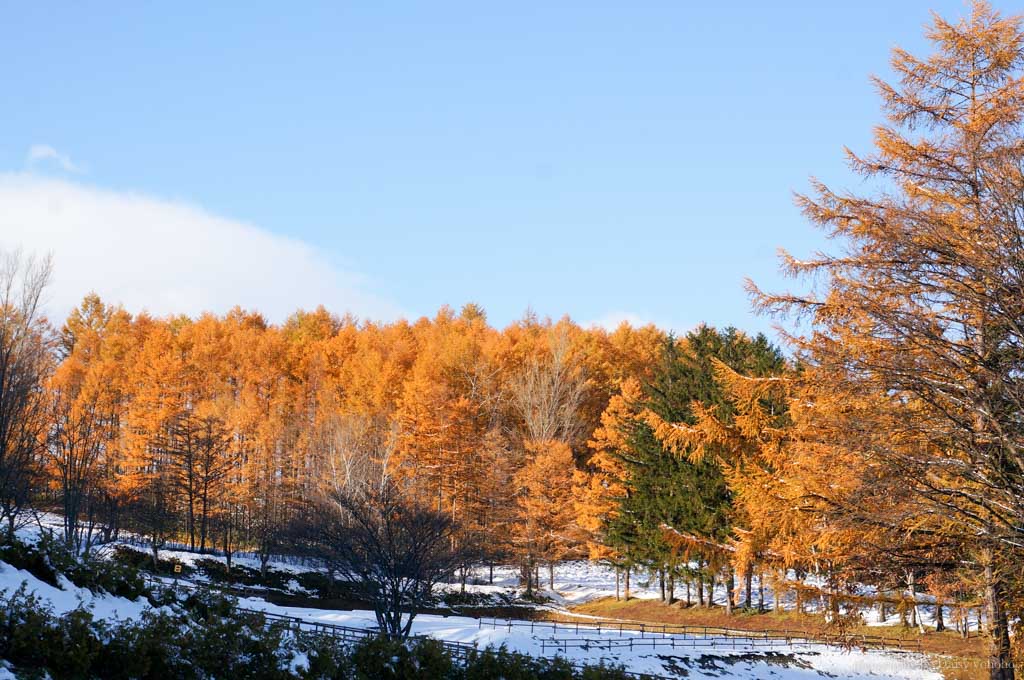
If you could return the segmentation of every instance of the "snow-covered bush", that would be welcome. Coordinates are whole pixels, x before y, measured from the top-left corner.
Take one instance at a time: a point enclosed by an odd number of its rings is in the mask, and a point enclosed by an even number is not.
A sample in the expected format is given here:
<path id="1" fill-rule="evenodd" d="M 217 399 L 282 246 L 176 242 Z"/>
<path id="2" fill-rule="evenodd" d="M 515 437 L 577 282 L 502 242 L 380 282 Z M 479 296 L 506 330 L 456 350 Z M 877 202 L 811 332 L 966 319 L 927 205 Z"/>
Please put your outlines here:
<path id="1" fill-rule="evenodd" d="M 383 638 L 365 640 L 352 649 L 351 663 L 356 677 L 377 678 L 381 680 L 429 680 L 438 679 L 445 680 L 459 677 L 451 657 L 444 649 L 441 643 L 433 640 L 419 640 L 409 643 Z"/>
<path id="2" fill-rule="evenodd" d="M 61 574 L 76 586 L 94 591 L 100 591 L 133 600 L 146 594 L 146 587 L 143 579 L 136 569 L 127 566 L 122 563 L 94 553 L 82 557 L 67 548 L 63 542 L 44 534 L 35 542 L 31 543 L 12 538 L 0 545 L 0 560 L 16 568 L 25 570 L 47 584 L 60 587 L 59 578 Z"/>

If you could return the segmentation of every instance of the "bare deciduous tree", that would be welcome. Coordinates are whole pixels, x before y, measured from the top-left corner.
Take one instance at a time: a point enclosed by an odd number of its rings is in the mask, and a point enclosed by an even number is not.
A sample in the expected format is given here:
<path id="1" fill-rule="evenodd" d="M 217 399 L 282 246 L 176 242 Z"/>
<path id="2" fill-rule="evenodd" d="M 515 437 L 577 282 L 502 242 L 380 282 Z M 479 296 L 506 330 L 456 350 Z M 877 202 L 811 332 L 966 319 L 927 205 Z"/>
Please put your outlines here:
<path id="1" fill-rule="evenodd" d="M 12 535 L 29 500 L 38 469 L 46 424 L 43 383 L 52 366 L 51 344 L 52 333 L 40 310 L 42 294 L 50 279 L 52 269 L 50 257 L 37 260 L 17 252 L 0 253 L 0 521 L 6 521 L 8 536 Z"/>
<path id="2" fill-rule="evenodd" d="M 581 425 L 578 414 L 586 394 L 586 380 L 582 368 L 571 354 L 570 339 L 564 328 L 555 328 L 550 331 L 547 352 L 531 358 L 512 384 L 510 398 L 523 424 L 523 439 L 534 442 L 559 441 L 573 444 L 578 437 Z"/>
<path id="3" fill-rule="evenodd" d="M 331 569 L 356 586 L 373 607 L 381 634 L 400 639 L 408 638 L 415 615 L 431 602 L 434 586 L 453 575 L 466 560 L 460 542 L 456 541 L 457 527 L 448 515 L 411 502 L 403 497 L 399 489 L 389 480 L 381 484 L 363 484 L 343 492 L 334 492 L 312 506 L 313 513 L 299 524 L 293 534 L 310 553 L 323 559 Z"/>
<path id="4" fill-rule="evenodd" d="M 397 424 L 391 420 L 377 415 L 333 413 L 320 424 L 317 433 L 317 445 L 319 449 L 323 475 L 320 481 L 329 491 L 342 491 L 369 483 L 381 483 L 386 475 L 387 466 L 397 443 Z"/>
<path id="5" fill-rule="evenodd" d="M 102 493 L 97 477 L 106 435 L 96 401 L 77 399 L 65 389 L 53 388 L 51 394 L 50 423 L 47 450 L 48 459 L 59 484 L 64 522 L 64 539 L 67 545 L 77 551 L 87 553 L 92 545 L 97 519 L 98 495 Z"/>

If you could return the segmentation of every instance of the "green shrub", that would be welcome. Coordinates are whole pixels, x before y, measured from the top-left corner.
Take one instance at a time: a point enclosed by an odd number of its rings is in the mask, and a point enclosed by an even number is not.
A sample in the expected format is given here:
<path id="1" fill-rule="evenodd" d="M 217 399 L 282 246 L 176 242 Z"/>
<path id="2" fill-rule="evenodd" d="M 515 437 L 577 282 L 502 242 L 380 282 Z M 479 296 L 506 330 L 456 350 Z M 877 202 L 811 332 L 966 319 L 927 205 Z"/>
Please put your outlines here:
<path id="1" fill-rule="evenodd" d="M 493 603 L 493 596 L 485 593 L 449 591 L 445 593 L 440 600 L 448 607 L 467 606 L 487 606 Z"/>
<path id="2" fill-rule="evenodd" d="M 51 633 L 56 624 L 51 607 L 43 602 L 35 595 L 27 591 L 27 584 L 23 583 L 21 587 L 7 597 L 0 600 L 0 657 L 19 665 L 25 664 L 31 667 L 40 666 L 50 653 L 58 653 L 59 649 L 49 649 L 53 637 Z"/>
<path id="3" fill-rule="evenodd" d="M 418 640 L 414 642 L 404 643 L 380 637 L 369 638 L 353 646 L 351 658 L 355 677 L 359 680 L 441 680 L 458 677 L 456 670 L 451 658 L 439 642 L 431 640 Z"/>
<path id="4" fill-rule="evenodd" d="M 133 600 L 148 594 L 146 583 L 138 569 L 100 555 L 93 554 L 75 562 L 64 570 L 65 576 L 77 586 L 92 591 L 102 590 L 112 595 Z"/>
<path id="5" fill-rule="evenodd" d="M 266 626 L 263 615 L 241 614 L 226 617 L 211 617 L 191 629 L 183 644 L 190 662 L 203 677 L 221 677 L 225 669 L 230 669 L 231 675 L 256 680 L 276 680 L 294 677 L 288 669 L 294 655 L 289 644 L 285 642 L 285 631 L 281 625 Z"/>
<path id="6" fill-rule="evenodd" d="M 56 618 L 56 625 L 48 630 L 49 634 L 43 638 L 49 640 L 46 644 L 49 650 L 44 660 L 45 666 L 55 680 L 84 678 L 92 676 L 91 670 L 102 653 L 105 624 L 94 620 L 91 612 L 81 607 Z"/>
<path id="7" fill-rule="evenodd" d="M 57 542 L 44 533 L 37 544 L 26 544 L 15 538 L 0 545 L 0 560 L 7 563 L 16 568 L 27 571 L 40 580 L 54 587 L 59 587 L 59 567 L 73 561 L 65 558 Z"/>
<path id="8" fill-rule="evenodd" d="M 290 576 L 298 582 L 300 586 L 317 597 L 323 599 L 333 599 L 344 598 L 353 599 L 357 597 L 356 589 L 350 584 L 332 577 L 326 573 L 318 571 L 310 571 L 297 573 Z"/>
<path id="9" fill-rule="evenodd" d="M 158 558 L 157 569 L 153 568 L 152 554 L 123 545 L 117 545 L 114 550 L 114 560 L 139 570 L 162 575 L 187 577 L 193 574 L 195 570 L 189 565 L 176 558 Z M 175 566 L 180 566 L 180 572 L 174 572 Z"/>
<path id="10" fill-rule="evenodd" d="M 321 634 L 307 634 L 301 636 L 298 642 L 298 650 L 305 653 L 308 663 L 297 673 L 302 680 L 348 680 L 354 677 L 355 671 L 352 664 L 350 648 L 341 645 L 329 635 Z"/>
<path id="11" fill-rule="evenodd" d="M 179 646 L 183 630 L 188 624 L 184 617 L 156 611 L 146 611 L 139 620 L 124 622 L 114 630 L 95 663 L 95 673 L 97 677 L 113 680 L 130 680 L 138 678 L 193 678 L 194 673 L 187 659 L 187 652 Z"/>
<path id="12" fill-rule="evenodd" d="M 36 544 L 27 544 L 15 539 L 0 546 L 0 560 L 16 568 L 27 571 L 40 580 L 54 587 L 60 587 L 59 575 L 63 575 L 76 586 L 94 591 L 101 590 L 117 596 L 135 599 L 146 594 L 145 583 L 137 569 L 119 560 L 112 560 L 94 553 L 80 559 L 60 541 L 44 534 Z"/>
<path id="13" fill-rule="evenodd" d="M 491 678 L 502 678 L 506 680 L 622 680 L 628 677 L 623 668 L 602 665 L 586 666 L 581 670 L 576 668 L 568 661 L 560 657 L 552 659 L 541 658 L 510 652 L 503 646 L 497 649 L 491 647 L 477 652 L 471 652 L 465 665 L 464 680 L 487 680 Z"/>
<path id="14" fill-rule="evenodd" d="M 136 678 L 176 678 L 184 680 L 233 677 L 260 680 L 299 678 L 306 680 L 486 680 L 499 677 L 508 680 L 620 680 L 626 677 L 621 669 L 596 666 L 579 671 L 563 659 L 540 659 L 493 649 L 471 653 L 464 664 L 456 664 L 439 641 L 424 639 L 401 642 L 373 637 L 347 647 L 324 635 L 295 635 L 280 624 L 268 625 L 263 614 L 239 612 L 233 599 L 220 594 L 199 592 L 191 594 L 173 611 L 147 610 L 138 620 L 108 623 L 96 620 L 88 609 L 80 608 L 59 617 L 24 585 L 6 597 L 0 597 L 0 658 L 12 664 L 20 678 L 51 678 L 55 680 L 90 678 L 125 680 Z M 309 663 L 293 672 L 291 668 L 297 652 L 304 653 Z"/>

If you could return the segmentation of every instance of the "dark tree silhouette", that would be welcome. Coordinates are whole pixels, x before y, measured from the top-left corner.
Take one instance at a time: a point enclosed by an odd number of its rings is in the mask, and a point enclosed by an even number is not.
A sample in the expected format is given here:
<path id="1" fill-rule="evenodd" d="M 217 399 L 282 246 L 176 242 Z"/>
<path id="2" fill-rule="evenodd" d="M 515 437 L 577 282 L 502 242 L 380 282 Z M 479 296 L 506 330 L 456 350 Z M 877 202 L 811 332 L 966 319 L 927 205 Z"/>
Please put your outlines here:
<path id="1" fill-rule="evenodd" d="M 352 584 L 373 607 L 381 633 L 393 638 L 404 639 L 409 636 L 414 617 L 433 601 L 433 586 L 451 577 L 467 558 L 457 536 L 457 526 L 448 515 L 425 507 L 405 498 L 394 483 L 364 484 L 348 490 L 332 492 L 311 506 L 312 514 L 293 527 L 292 536 L 304 545 L 307 552 L 324 560 L 327 567 Z"/>

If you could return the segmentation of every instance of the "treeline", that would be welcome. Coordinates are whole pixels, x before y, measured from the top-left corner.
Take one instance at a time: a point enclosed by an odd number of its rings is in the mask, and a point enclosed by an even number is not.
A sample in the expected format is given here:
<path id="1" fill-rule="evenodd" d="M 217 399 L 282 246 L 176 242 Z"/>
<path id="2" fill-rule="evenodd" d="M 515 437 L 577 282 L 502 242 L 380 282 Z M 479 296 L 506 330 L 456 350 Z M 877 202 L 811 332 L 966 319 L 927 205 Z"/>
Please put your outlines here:
<path id="1" fill-rule="evenodd" d="M 657 329 L 584 330 L 566 320 L 554 323 L 528 317 L 500 332 L 489 326 L 481 310 L 469 304 L 458 314 L 444 309 L 433 319 L 387 324 L 360 323 L 319 311 L 296 314 L 281 325 L 270 324 L 258 314 L 235 310 L 223 316 L 159 318 L 130 314 L 89 295 L 58 330 L 41 318 L 36 307 L 47 277 L 46 264 L 6 257 L 2 364 L 4 368 L 2 516 L 10 530 L 27 517 L 23 511 L 32 504 L 62 511 L 67 541 L 85 550 L 95 540 L 108 540 L 126 527 L 148 534 L 155 546 L 174 538 L 201 550 L 215 546 L 229 553 L 241 546 L 269 556 L 292 509 L 306 498 L 382 475 L 393 475 L 425 503 L 450 513 L 469 534 L 494 534 L 502 551 L 537 551 L 533 558 L 557 558 L 570 544 L 573 472 L 587 457 L 586 443 L 609 397 L 623 379 L 643 373 L 665 338 Z M 552 503 L 569 511 L 560 517 L 547 516 Z"/>
<path id="2" fill-rule="evenodd" d="M 296 521 L 319 513 L 323 500 L 386 478 L 398 484 L 406 497 L 452 518 L 467 557 L 461 576 L 473 565 L 516 561 L 529 592 L 563 558 L 606 558 L 628 574 L 638 568 L 694 581 L 697 590 L 728 568 L 717 547 L 729 538 L 735 518 L 730 492 L 716 463 L 693 464 L 661 445 L 639 415 L 648 409 L 672 420 L 692 420 L 693 401 L 728 408 L 711 363 L 719 358 L 755 376 L 778 371 L 785 362 L 765 339 L 703 327 L 680 339 L 654 328 L 623 325 L 613 332 L 528 316 L 499 332 L 475 305 L 414 322 L 361 323 L 320 310 L 297 313 L 280 326 L 243 310 L 197 318 L 134 316 L 90 294 L 59 329 L 25 312 L 42 291 L 46 265 L 7 257 L 7 289 L 23 288 L 22 303 L 10 299 L 4 326 L 33 339 L 11 350 L 12 371 L 31 365 L 39 387 L 22 395 L 24 436 L 7 439 L 3 457 L 2 515 L 11 530 L 27 518 L 25 507 L 57 510 L 64 519 L 64 541 L 81 552 L 128 529 L 146 535 L 155 553 L 171 539 L 197 550 L 256 551 L 265 562 L 276 552 L 289 552 Z M 664 532 L 664 525 L 708 538 L 708 545 L 681 553 Z"/>

